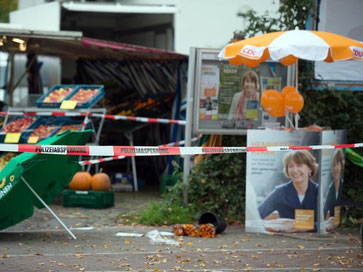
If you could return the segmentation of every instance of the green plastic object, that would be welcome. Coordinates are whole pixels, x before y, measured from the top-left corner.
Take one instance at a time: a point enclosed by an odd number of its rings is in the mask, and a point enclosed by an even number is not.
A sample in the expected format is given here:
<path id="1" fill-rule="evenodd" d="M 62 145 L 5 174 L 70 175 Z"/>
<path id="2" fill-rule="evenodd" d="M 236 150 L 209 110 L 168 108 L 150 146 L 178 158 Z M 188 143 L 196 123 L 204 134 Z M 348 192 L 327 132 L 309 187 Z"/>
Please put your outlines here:
<path id="1" fill-rule="evenodd" d="M 69 183 L 76 172 L 82 170 L 79 162 L 79 156 L 56 155 L 29 153 L 23 153 L 18 156 L 10 160 L 0 173 L 0 230 L 1 230 L 16 224 L 32 216 L 34 210 L 33 205 L 40 209 L 45 207 L 28 188 L 21 179 L 22 176 L 42 199 L 46 204 L 50 204 L 64 189 Z M 53 137 L 43 140 L 38 144 L 51 145 L 85 145 L 92 133 L 92 129 L 81 132 L 74 132 L 68 131 Z"/>
<path id="2" fill-rule="evenodd" d="M 349 160 L 354 164 L 358 166 L 363 167 L 363 158 L 362 156 L 355 152 L 350 148 L 346 148 L 346 155 Z"/>
<path id="3" fill-rule="evenodd" d="M 95 191 L 83 191 L 69 190 L 65 190 L 63 194 L 63 207 L 80 207 L 94 209 L 102 209 L 114 206 L 114 192 L 113 190 L 101 192 Z"/>
<path id="4" fill-rule="evenodd" d="M 162 175 L 161 177 L 160 186 L 160 190 L 161 194 L 163 194 L 167 192 L 167 188 L 170 187 L 174 186 L 177 182 L 178 181 L 178 177 L 170 175 Z"/>

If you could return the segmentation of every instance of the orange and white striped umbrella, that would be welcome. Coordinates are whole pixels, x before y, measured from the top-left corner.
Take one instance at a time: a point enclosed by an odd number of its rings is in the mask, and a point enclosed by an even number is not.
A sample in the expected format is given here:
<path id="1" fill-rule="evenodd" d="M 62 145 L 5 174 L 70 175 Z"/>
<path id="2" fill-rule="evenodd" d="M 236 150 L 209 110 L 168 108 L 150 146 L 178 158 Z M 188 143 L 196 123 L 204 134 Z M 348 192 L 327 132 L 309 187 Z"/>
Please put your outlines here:
<path id="1" fill-rule="evenodd" d="M 354 59 L 363 61 L 363 43 L 337 34 L 320 31 L 296 30 L 287 31 L 273 32 L 229 44 L 223 48 L 219 55 L 220 59 L 226 59 L 231 63 L 235 65 L 239 65 L 243 64 L 250 67 L 254 67 L 270 58 L 275 61 L 279 61 L 285 65 L 292 65 L 299 59 L 314 61 L 323 61 L 330 62 Z"/>

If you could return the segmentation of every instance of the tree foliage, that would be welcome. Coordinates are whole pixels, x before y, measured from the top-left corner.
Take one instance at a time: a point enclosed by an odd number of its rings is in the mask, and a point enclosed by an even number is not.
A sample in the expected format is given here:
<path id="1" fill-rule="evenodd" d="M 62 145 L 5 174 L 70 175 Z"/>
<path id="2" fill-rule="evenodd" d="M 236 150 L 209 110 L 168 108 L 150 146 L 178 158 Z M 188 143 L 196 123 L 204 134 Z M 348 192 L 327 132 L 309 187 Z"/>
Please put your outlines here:
<path id="1" fill-rule="evenodd" d="M 0 23 L 9 23 L 9 13 L 14 10 L 16 10 L 18 5 L 18 1 L 10 0 L 0 0 Z"/>
<path id="2" fill-rule="evenodd" d="M 245 30 L 244 30 L 246 38 L 252 37 L 258 34 L 266 33 L 275 31 L 288 30 L 292 30 L 296 28 L 301 29 L 305 29 L 306 21 L 308 17 L 312 15 L 313 0 L 284 0 L 280 6 L 278 10 L 278 16 L 276 17 L 271 16 L 267 10 L 263 16 L 258 16 L 256 11 L 250 10 L 247 12 L 246 17 L 248 24 Z"/>

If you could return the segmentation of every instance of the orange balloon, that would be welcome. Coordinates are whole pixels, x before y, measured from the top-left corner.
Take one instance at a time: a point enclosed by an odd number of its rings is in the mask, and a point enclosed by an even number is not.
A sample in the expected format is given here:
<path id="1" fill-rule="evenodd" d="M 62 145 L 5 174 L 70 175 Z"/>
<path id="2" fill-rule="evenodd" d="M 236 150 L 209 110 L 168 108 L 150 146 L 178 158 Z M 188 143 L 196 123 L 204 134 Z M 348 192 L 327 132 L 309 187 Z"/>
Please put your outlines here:
<path id="1" fill-rule="evenodd" d="M 286 86 L 282 89 L 281 93 L 284 98 L 285 98 L 286 94 L 290 93 L 291 92 L 297 92 L 296 88 L 293 86 Z"/>
<path id="2" fill-rule="evenodd" d="M 282 110 L 283 106 L 280 106 L 276 109 L 274 109 L 269 112 L 270 115 L 276 117 L 281 117 L 285 116 L 286 113 L 284 109 L 283 108 Z"/>
<path id="3" fill-rule="evenodd" d="M 302 96 L 297 92 L 291 92 L 285 95 L 285 109 L 293 113 L 297 113 L 301 111 L 304 105 L 304 100 Z"/>
<path id="4" fill-rule="evenodd" d="M 272 100 L 278 96 L 278 92 L 276 90 L 270 89 L 265 91 L 264 91 L 261 96 L 261 104 L 265 110 L 265 111 L 269 110 L 269 108 L 272 104 Z"/>
<path id="5" fill-rule="evenodd" d="M 262 93 L 261 98 L 261 104 L 266 112 L 275 117 L 281 117 L 285 115 L 285 111 L 284 100 L 281 94 L 275 90 L 270 89 Z"/>

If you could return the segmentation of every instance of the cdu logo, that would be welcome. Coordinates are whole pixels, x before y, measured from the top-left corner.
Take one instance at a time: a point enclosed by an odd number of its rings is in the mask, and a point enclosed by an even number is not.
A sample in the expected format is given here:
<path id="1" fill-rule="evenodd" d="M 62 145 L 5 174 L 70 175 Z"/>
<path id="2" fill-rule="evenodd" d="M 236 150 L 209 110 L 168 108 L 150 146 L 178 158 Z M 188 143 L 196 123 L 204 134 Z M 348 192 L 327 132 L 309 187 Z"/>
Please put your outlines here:
<path id="1" fill-rule="evenodd" d="M 363 48 L 357 47 L 352 47 L 354 46 L 350 47 L 353 53 L 353 55 L 354 57 L 359 59 L 363 59 Z"/>
<path id="2" fill-rule="evenodd" d="M 256 55 L 256 51 L 250 48 L 246 48 L 246 47 L 242 49 L 242 53 L 246 54 L 247 55 L 254 56 Z"/>
<path id="3" fill-rule="evenodd" d="M 240 54 L 241 55 L 247 58 L 252 59 L 259 59 L 262 55 L 265 48 L 263 47 L 257 47 L 249 45 L 246 45 L 241 49 Z"/>

